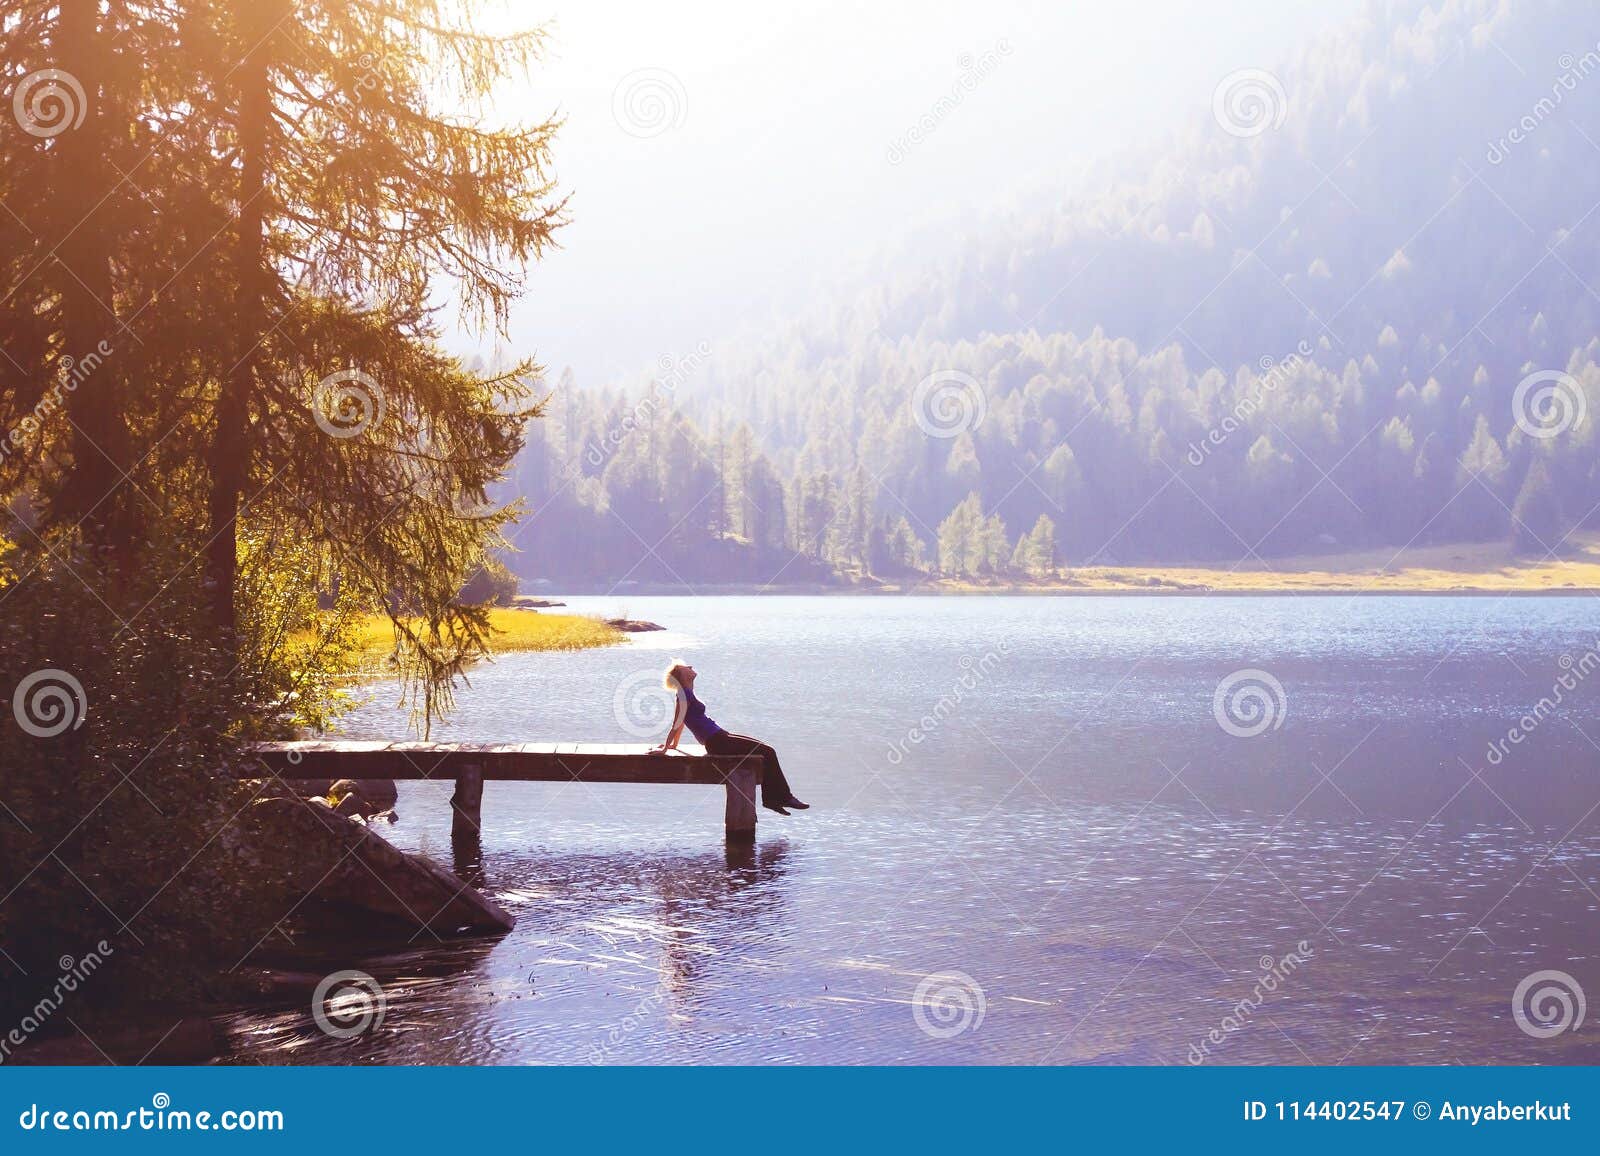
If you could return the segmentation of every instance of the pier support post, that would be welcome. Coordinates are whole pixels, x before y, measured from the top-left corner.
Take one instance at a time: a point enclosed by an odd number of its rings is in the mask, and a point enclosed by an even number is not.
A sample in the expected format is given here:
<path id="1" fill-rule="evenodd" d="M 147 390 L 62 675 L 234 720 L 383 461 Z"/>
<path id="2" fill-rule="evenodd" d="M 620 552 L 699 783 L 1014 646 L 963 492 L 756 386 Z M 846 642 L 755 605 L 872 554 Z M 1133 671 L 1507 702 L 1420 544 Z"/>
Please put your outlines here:
<path id="1" fill-rule="evenodd" d="M 452 835 L 454 839 L 476 838 L 480 832 L 483 783 L 482 767 L 476 763 L 463 766 L 457 773 L 455 792 L 451 799 L 452 815 Z"/>
<path id="2" fill-rule="evenodd" d="M 729 773 L 726 790 L 725 831 L 727 840 L 731 842 L 754 842 L 757 822 L 756 799 L 759 771 L 759 764 L 753 764 L 748 766 L 741 766 Z"/>

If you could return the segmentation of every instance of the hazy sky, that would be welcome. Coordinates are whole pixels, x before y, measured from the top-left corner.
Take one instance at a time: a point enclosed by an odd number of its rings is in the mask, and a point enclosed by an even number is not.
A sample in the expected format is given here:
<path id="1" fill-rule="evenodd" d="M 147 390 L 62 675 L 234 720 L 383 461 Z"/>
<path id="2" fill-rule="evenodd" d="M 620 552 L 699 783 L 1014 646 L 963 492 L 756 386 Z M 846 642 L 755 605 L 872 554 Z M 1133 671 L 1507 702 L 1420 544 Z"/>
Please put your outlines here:
<path id="1" fill-rule="evenodd" d="M 573 224 L 561 232 L 562 249 L 536 268 L 511 330 L 515 353 L 535 353 L 553 372 L 571 364 L 583 385 L 631 378 L 664 353 L 681 352 L 756 320 L 791 312 L 815 286 L 851 270 L 874 271 L 870 255 L 916 229 L 994 207 L 1063 182 L 1094 158 L 1154 142 L 1209 110 L 1216 81 L 1238 67 L 1279 67 L 1318 32 L 1357 13 L 1359 0 L 1276 0 L 1205 4 L 1158 0 L 1054 4 L 982 0 L 960 3 L 813 2 L 800 7 L 691 1 L 678 4 L 585 0 L 581 3 L 513 4 L 517 23 L 549 23 L 553 50 L 531 84 L 508 90 L 496 110 L 501 116 L 558 114 L 567 118 L 554 150 L 559 180 L 572 195 Z M 907 136 L 918 122 L 930 129 L 919 142 Z"/>

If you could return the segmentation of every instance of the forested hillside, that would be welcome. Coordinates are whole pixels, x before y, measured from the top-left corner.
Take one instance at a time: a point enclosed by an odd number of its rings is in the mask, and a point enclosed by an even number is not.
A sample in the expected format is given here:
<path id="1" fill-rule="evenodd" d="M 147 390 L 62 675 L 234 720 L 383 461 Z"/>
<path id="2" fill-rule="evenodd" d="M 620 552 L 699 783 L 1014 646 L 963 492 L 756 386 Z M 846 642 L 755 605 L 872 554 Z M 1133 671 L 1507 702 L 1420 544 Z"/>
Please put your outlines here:
<path id="1" fill-rule="evenodd" d="M 1600 492 L 1592 411 L 1600 400 L 1600 24 L 1590 6 L 1465 2 L 1386 5 L 1278 67 L 1222 81 L 1217 111 L 1158 149 L 1127 157 L 1048 209 L 990 220 L 937 266 L 905 253 L 884 263 L 884 277 L 776 332 L 730 339 L 679 362 L 647 392 L 564 382 L 564 413 L 523 456 L 518 485 L 540 517 L 518 535 L 525 574 L 695 580 L 808 579 L 826 565 L 850 572 L 999 575 L 1100 561 L 1224 560 L 1344 547 L 1508 538 L 1535 555 L 1559 549 L 1564 532 L 1591 520 Z"/>

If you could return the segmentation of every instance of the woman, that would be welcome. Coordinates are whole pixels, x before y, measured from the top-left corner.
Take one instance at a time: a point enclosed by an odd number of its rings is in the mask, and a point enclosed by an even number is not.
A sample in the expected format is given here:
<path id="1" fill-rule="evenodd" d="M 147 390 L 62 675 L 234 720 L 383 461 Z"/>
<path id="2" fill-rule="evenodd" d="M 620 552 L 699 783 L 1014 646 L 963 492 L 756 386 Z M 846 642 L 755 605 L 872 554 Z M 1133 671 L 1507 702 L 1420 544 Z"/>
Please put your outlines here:
<path id="1" fill-rule="evenodd" d="M 673 723 L 665 742 L 656 750 L 663 752 L 676 749 L 685 725 L 711 756 L 746 756 L 760 759 L 762 765 L 761 794 L 763 806 L 780 814 L 789 815 L 789 808 L 804 810 L 810 807 L 793 796 L 780 766 L 777 754 L 771 746 L 754 738 L 727 732 L 708 717 L 705 707 L 692 692 L 697 673 L 691 665 L 678 661 L 668 670 L 665 677 L 665 686 L 677 694 L 677 706 Z"/>

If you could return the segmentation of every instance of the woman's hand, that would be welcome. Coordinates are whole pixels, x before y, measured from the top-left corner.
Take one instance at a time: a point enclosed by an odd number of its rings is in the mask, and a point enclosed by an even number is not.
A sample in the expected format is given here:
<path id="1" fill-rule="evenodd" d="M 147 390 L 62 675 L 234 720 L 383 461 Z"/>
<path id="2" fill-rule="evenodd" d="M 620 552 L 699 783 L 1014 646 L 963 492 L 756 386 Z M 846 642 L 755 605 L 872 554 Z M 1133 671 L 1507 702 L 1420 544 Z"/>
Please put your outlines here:
<path id="1" fill-rule="evenodd" d="M 655 754 L 664 754 L 676 749 L 683 729 L 681 722 L 675 720 L 675 724 L 669 731 L 661 745 L 652 749 L 650 753 Z"/>

